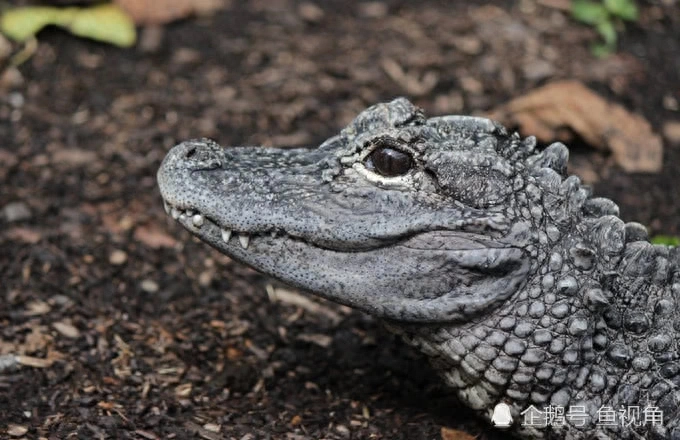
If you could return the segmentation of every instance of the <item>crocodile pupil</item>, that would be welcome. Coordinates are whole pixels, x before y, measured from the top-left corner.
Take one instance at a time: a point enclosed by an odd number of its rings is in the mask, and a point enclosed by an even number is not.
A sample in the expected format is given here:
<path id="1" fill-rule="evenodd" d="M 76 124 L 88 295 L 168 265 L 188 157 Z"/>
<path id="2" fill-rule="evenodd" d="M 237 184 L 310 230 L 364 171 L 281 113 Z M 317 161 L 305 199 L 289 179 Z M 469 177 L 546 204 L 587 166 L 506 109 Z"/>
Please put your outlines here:
<path id="1" fill-rule="evenodd" d="M 381 148 L 377 149 L 369 155 L 369 166 L 383 176 L 390 177 L 399 176 L 407 173 L 412 168 L 412 160 L 409 155 L 401 151 L 391 148 Z"/>

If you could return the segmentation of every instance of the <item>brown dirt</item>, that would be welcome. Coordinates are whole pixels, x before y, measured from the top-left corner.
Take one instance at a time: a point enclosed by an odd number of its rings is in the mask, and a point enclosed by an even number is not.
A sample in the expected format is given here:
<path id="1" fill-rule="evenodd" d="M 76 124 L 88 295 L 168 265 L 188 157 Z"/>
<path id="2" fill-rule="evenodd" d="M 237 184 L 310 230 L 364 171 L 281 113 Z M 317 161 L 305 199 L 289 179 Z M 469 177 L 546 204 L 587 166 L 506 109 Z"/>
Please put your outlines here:
<path id="1" fill-rule="evenodd" d="M 53 29 L 42 32 L 37 53 L 19 69 L 24 80 L 3 86 L 0 104 L 0 353 L 18 353 L 45 361 L 0 373 L 0 437 L 28 429 L 26 438 L 207 439 L 397 439 L 440 438 L 441 427 L 462 429 L 486 439 L 501 439 L 456 402 L 420 356 L 385 331 L 374 319 L 322 302 L 322 314 L 268 299 L 264 288 L 268 280 L 201 245 L 164 216 L 154 174 L 164 154 L 175 142 L 205 135 L 225 144 L 314 145 L 331 135 L 368 104 L 407 94 L 430 113 L 481 113 L 551 80 L 575 78 L 648 119 L 658 133 L 666 122 L 680 120 L 680 19 L 675 1 L 642 2 L 642 18 L 623 35 L 620 52 L 605 60 L 595 60 L 587 50 L 594 31 L 573 22 L 551 1 L 488 2 L 406 1 L 356 3 L 333 1 L 318 3 L 256 0 L 236 3 L 219 14 L 166 26 L 159 42 L 152 30 L 145 33 L 142 49 L 122 50 L 74 38 Z M 619 202 L 624 218 L 648 224 L 654 232 L 680 235 L 680 145 L 666 141 L 661 173 L 629 176 L 616 167 L 596 167 L 596 191 Z M 610 164 L 607 158 L 581 145 L 574 151 L 592 163 Z"/>

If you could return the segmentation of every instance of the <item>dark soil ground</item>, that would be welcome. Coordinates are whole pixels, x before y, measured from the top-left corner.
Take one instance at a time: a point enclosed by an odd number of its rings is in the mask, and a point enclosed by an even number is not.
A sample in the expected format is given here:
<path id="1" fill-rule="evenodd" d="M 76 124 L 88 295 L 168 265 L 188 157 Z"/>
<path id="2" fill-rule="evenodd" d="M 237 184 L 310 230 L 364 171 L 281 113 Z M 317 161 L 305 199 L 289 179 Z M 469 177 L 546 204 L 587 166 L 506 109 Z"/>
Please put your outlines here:
<path id="1" fill-rule="evenodd" d="M 367 2 L 240 1 L 216 15 L 165 26 L 159 42 L 147 31 L 139 48 L 124 50 L 78 39 L 52 29 L 41 33 L 37 52 L 0 86 L 0 354 L 21 354 L 26 364 L 0 372 L 0 437 L 76 439 L 439 439 L 442 427 L 463 430 L 484 439 L 502 438 L 460 406 L 423 359 L 367 316 L 310 298 L 300 305 L 270 299 L 265 288 L 271 281 L 197 242 L 164 215 L 154 175 L 167 149 L 183 139 L 206 136 L 225 144 L 315 145 L 336 132 L 367 105 L 405 94 L 432 114 L 482 112 L 556 79 L 577 79 L 648 119 L 659 133 L 666 123 L 680 120 L 680 17 L 675 0 L 641 1 L 641 18 L 623 34 L 619 52 L 606 60 L 594 59 L 588 47 L 597 37 L 591 29 L 573 22 L 556 1 Z M 618 201 L 624 218 L 645 223 L 655 233 L 680 234 L 680 146 L 666 139 L 662 172 L 632 176 L 613 166 L 602 171 L 595 191 Z M 596 160 L 598 154 L 584 147 L 577 151 Z"/>

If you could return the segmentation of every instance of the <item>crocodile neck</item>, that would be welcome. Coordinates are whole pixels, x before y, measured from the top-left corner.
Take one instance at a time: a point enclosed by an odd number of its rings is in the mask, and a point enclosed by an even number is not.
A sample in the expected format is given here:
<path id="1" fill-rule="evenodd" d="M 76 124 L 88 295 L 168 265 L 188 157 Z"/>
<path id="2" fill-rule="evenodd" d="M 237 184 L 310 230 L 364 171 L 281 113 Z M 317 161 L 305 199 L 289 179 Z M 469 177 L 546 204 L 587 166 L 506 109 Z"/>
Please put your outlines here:
<path id="1" fill-rule="evenodd" d="M 540 272 L 532 276 L 514 302 L 504 302 L 493 312 L 461 324 L 422 326 L 388 322 L 387 327 L 426 354 L 447 383 L 455 389 L 461 400 L 490 420 L 495 406 L 502 402 L 510 405 L 517 433 L 527 438 L 591 439 L 595 432 L 609 431 L 612 439 L 623 438 L 620 425 L 597 429 L 602 408 L 612 408 L 618 415 L 620 408 L 641 407 L 659 408 L 666 422 L 680 416 L 677 406 L 680 362 L 676 339 L 671 336 L 680 332 L 680 323 L 672 317 L 680 296 L 680 249 L 651 245 L 642 230 L 635 224 L 624 225 L 617 217 L 605 216 L 595 219 L 587 218 L 544 253 Z M 588 415 L 584 418 L 574 417 L 570 428 L 557 425 L 524 424 L 523 412 L 532 407 L 542 411 L 549 407 L 569 409 L 583 407 Z M 626 435 L 634 433 L 646 439 L 656 429 L 660 439 L 667 435 L 663 426 L 632 426 Z"/>

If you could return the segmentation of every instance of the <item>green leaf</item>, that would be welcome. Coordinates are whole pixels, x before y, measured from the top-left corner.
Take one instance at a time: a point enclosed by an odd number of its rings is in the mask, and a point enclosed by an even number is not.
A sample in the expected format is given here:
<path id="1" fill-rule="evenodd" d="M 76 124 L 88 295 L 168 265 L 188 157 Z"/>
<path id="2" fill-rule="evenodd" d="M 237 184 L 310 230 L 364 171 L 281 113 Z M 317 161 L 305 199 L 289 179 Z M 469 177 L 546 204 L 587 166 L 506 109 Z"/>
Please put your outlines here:
<path id="1" fill-rule="evenodd" d="M 0 18 L 0 31 L 8 37 L 18 42 L 22 42 L 34 36 L 43 28 L 48 25 L 53 24 L 57 21 L 57 17 L 62 13 L 59 8 L 49 7 L 23 7 L 6 10 Z"/>
<path id="2" fill-rule="evenodd" d="M 634 1 L 635 0 L 604 0 L 604 6 L 611 14 L 620 18 L 624 20 L 630 21 L 634 21 L 638 19 L 638 9 Z"/>
<path id="3" fill-rule="evenodd" d="M 68 28 L 73 34 L 112 44 L 123 47 L 128 47 L 133 45 L 136 40 L 136 30 L 132 21 L 118 6 L 111 4 L 105 4 L 88 8 L 83 8 L 73 19 Z"/>
<path id="4" fill-rule="evenodd" d="M 651 238 L 651 243 L 672 246 L 680 246 L 680 237 L 674 236 L 657 235 Z"/>
<path id="5" fill-rule="evenodd" d="M 594 44 L 591 48 L 591 52 L 595 57 L 600 58 L 605 58 L 613 53 L 613 52 L 615 48 L 607 45 L 605 44 Z"/>
<path id="6" fill-rule="evenodd" d="M 117 5 L 105 4 L 97 6 L 84 8 L 69 7 L 65 8 L 53 7 L 24 7 L 10 9 L 4 12 L 0 18 L 0 31 L 13 40 L 22 42 L 36 35 L 40 30 L 49 25 L 59 26 L 68 29 L 73 34 L 124 47 L 128 47 L 134 44 L 136 39 L 136 30 L 132 21 Z"/>
<path id="7" fill-rule="evenodd" d="M 605 45 L 615 48 L 617 39 L 617 35 L 616 30 L 612 21 L 607 20 L 597 24 L 596 28 L 598 32 L 604 39 Z"/>
<path id="8" fill-rule="evenodd" d="M 597 24 L 601 22 L 609 20 L 609 14 L 606 8 L 601 4 L 586 0 L 574 0 L 572 3 L 571 13 L 574 18 L 579 21 L 588 24 Z"/>

